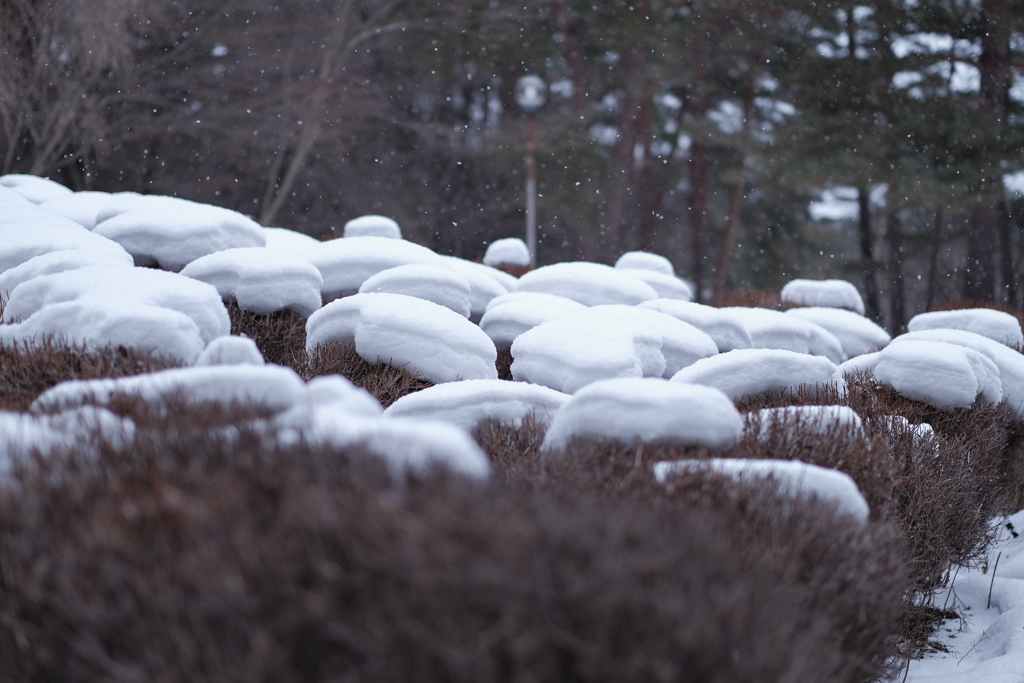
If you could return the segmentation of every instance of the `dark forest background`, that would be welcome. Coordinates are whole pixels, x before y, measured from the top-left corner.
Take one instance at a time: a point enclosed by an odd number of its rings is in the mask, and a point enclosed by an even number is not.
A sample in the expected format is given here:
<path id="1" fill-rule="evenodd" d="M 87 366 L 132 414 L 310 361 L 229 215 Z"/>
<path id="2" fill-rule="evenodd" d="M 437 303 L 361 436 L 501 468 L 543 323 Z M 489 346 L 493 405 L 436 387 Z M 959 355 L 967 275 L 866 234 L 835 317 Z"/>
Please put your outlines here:
<path id="1" fill-rule="evenodd" d="M 398 219 L 407 237 L 444 253 L 478 259 L 489 240 L 523 234 L 525 117 L 513 100 L 513 83 L 528 72 L 552 85 L 548 105 L 538 113 L 540 263 L 579 259 L 611 262 L 625 250 L 645 249 L 668 255 L 707 301 L 721 300 L 730 289 L 776 288 L 793 277 L 844 277 L 860 284 L 871 316 L 898 330 L 909 315 L 946 299 L 966 298 L 1021 307 L 1024 203 L 1003 179 L 1024 166 L 1024 2 L 1007 0 L 854 2 L 685 0 L 443 0 L 172 0 L 0 0 L 0 173 L 44 174 L 74 188 L 171 194 L 241 210 L 262 222 L 329 239 L 357 214 L 382 213 Z M 848 210 L 838 219 L 823 219 L 808 210 L 824 191 L 840 198 Z"/>

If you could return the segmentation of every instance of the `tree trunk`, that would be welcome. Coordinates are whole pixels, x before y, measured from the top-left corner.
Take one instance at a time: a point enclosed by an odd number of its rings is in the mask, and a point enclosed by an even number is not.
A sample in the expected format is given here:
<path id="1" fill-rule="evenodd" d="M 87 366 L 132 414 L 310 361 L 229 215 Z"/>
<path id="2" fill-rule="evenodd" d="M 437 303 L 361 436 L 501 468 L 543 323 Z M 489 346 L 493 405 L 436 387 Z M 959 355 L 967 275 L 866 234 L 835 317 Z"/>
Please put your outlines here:
<path id="1" fill-rule="evenodd" d="M 618 128 L 618 137 L 613 154 L 613 163 L 612 170 L 616 174 L 609 198 L 606 213 L 610 241 L 620 248 L 623 244 L 624 219 L 626 215 L 626 202 L 632 193 L 635 177 L 634 151 L 637 143 L 647 145 L 649 141 L 640 138 L 641 119 L 647 96 L 645 90 L 629 89 L 627 94 Z M 635 83 L 643 72 L 646 62 L 643 53 L 635 49 L 628 54 L 625 69 L 626 83 Z"/>
<path id="2" fill-rule="evenodd" d="M 927 279 L 926 310 L 930 310 L 935 303 L 937 284 L 939 255 L 942 243 L 942 239 L 944 216 L 944 207 L 940 206 L 936 210 L 935 214 L 931 248 L 929 260 L 929 267 Z"/>
<path id="3" fill-rule="evenodd" d="M 997 234 L 997 222 L 998 212 L 996 206 L 980 198 L 972 207 L 971 216 L 971 226 L 968 239 L 963 298 L 981 301 L 993 301 L 995 297 L 996 283 L 996 251 L 998 247 Z"/>
<path id="4" fill-rule="evenodd" d="M 868 317 L 876 321 L 880 319 L 880 308 L 878 288 L 876 280 L 876 267 L 873 255 L 874 242 L 870 206 L 870 194 L 868 189 L 861 186 L 858 191 L 859 218 L 858 223 L 859 243 L 864 274 L 863 284 L 864 288 L 865 310 Z"/>
<path id="5" fill-rule="evenodd" d="M 707 245 L 707 212 L 709 185 L 708 149 L 705 143 L 694 140 L 691 147 L 690 170 L 691 199 L 689 209 L 690 226 L 692 233 L 692 275 L 695 288 L 694 294 L 696 302 L 702 302 L 705 280 L 704 276 Z"/>
<path id="6" fill-rule="evenodd" d="M 1014 251 L 1008 209 L 1005 201 L 1001 201 L 997 206 L 997 218 L 1000 246 L 1002 284 L 1005 294 L 1005 301 L 1009 306 L 1017 307 L 1017 295 L 1018 285 L 1017 278 L 1014 268 L 1013 257 Z"/>
<path id="7" fill-rule="evenodd" d="M 891 210 L 888 215 L 887 238 L 889 249 L 889 271 L 891 304 L 890 329 L 893 335 L 900 334 L 905 326 L 906 322 L 905 300 L 902 255 L 903 247 L 901 217 L 898 210 Z"/>

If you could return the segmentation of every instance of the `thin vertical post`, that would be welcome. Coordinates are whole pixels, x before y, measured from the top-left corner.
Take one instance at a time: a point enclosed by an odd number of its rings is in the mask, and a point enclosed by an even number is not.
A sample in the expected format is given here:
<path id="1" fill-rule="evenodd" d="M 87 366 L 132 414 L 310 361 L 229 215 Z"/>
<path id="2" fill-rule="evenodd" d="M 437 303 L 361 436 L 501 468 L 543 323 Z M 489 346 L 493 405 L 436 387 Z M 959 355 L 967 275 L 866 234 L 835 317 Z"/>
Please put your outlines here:
<path id="1" fill-rule="evenodd" d="M 526 152 L 526 240 L 530 255 L 530 266 L 535 268 L 537 261 L 537 191 L 536 168 L 536 117 L 532 113 L 527 116 Z"/>

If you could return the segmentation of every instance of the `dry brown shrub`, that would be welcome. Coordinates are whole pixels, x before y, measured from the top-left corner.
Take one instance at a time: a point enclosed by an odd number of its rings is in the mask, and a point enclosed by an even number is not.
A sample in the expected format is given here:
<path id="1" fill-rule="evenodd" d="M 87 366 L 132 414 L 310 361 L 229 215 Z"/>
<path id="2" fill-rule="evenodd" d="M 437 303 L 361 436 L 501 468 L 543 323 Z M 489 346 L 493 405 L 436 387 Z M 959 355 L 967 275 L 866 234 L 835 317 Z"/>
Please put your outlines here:
<path id="1" fill-rule="evenodd" d="M 513 377 L 511 370 L 513 359 L 510 348 L 497 348 L 496 368 L 498 373 L 498 378 L 503 380 L 512 381 Z"/>
<path id="2" fill-rule="evenodd" d="M 247 336 L 254 341 L 268 363 L 273 363 L 289 367 L 301 374 L 307 364 L 305 320 L 300 314 L 288 309 L 267 314 L 258 314 L 240 309 L 234 301 L 227 303 L 227 308 L 231 323 L 231 334 Z"/>
<path id="3" fill-rule="evenodd" d="M 405 369 L 385 363 L 369 363 L 357 354 L 354 343 L 330 341 L 315 348 L 303 373 L 304 378 L 308 380 L 314 377 L 331 374 L 341 374 L 373 395 L 386 408 L 403 396 L 433 385 L 431 382 L 417 377 Z"/>
<path id="4" fill-rule="evenodd" d="M 179 362 L 121 346 L 90 349 L 48 336 L 41 341 L 0 346 L 0 409 L 13 410 L 26 410 L 41 393 L 61 382 L 70 380 L 125 377 L 179 366 Z"/>

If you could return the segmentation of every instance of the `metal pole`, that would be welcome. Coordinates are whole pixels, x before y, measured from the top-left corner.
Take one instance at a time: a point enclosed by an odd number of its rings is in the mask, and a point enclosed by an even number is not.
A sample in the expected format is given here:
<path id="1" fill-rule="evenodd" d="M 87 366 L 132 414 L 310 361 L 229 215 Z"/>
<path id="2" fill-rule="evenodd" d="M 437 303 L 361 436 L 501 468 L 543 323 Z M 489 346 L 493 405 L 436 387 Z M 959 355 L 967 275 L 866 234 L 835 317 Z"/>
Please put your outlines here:
<path id="1" fill-rule="evenodd" d="M 536 120 L 534 114 L 529 114 L 527 118 L 526 165 L 526 240 L 530 255 L 530 266 L 535 268 L 537 261 L 537 196 L 536 163 L 535 155 L 536 149 Z"/>

